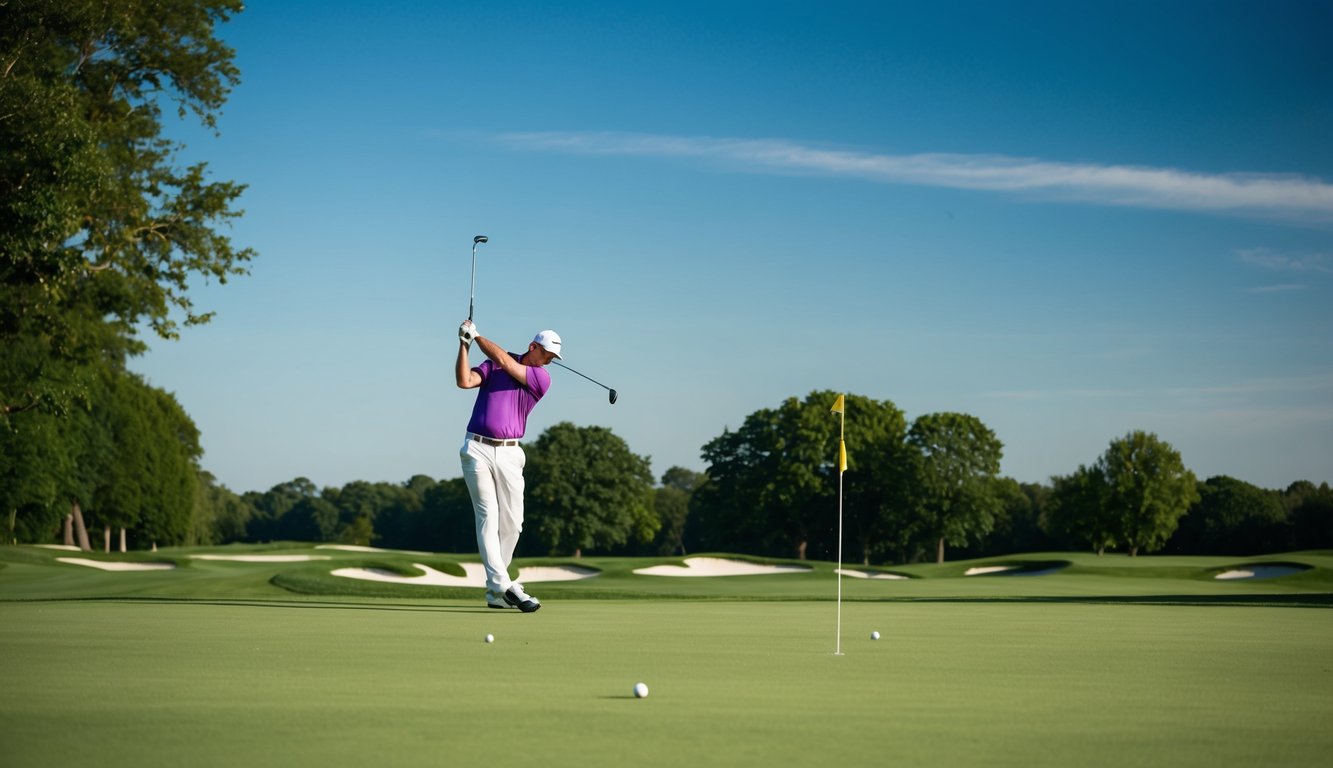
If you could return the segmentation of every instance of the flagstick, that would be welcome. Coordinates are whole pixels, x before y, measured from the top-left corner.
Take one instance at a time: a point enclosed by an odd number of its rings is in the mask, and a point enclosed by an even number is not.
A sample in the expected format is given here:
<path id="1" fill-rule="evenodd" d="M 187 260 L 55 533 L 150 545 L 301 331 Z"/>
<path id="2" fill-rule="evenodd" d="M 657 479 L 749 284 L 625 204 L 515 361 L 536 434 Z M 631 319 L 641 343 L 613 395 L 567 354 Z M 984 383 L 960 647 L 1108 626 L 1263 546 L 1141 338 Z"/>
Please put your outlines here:
<path id="1" fill-rule="evenodd" d="M 841 593 L 843 526 L 843 471 L 842 464 L 845 453 L 844 443 L 845 419 L 845 405 L 840 415 L 839 491 L 838 514 L 837 578 L 837 615 L 836 628 L 835 655 L 843 655 L 840 648 L 841 630 Z"/>

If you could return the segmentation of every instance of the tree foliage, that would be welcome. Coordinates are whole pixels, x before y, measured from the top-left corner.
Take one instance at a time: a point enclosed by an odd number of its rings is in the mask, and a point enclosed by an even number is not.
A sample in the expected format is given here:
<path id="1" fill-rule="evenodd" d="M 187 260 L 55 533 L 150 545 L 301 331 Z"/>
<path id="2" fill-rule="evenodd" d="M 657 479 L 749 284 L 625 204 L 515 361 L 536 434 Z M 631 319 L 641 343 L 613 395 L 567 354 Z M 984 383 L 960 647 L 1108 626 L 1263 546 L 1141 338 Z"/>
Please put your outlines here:
<path id="1" fill-rule="evenodd" d="M 1056 536 L 1068 536 L 1086 542 L 1100 555 L 1116 544 L 1117 523 L 1106 500 L 1108 491 L 1105 478 L 1099 467 L 1080 465 L 1073 474 L 1052 478 L 1053 486 L 1045 524 L 1048 534 Z"/>
<path id="2" fill-rule="evenodd" d="M 605 427 L 578 427 L 565 421 L 548 428 L 527 450 L 525 520 L 548 550 L 579 555 L 585 550 L 607 550 L 634 541 L 651 542 L 661 523 L 652 508 L 652 479 L 649 460 L 632 453 L 625 442 Z M 531 541 L 520 541 L 520 546 L 531 547 Z"/>
<path id="3" fill-rule="evenodd" d="M 750 551 L 803 558 L 813 555 L 831 557 L 837 546 L 837 517 L 839 417 L 830 411 L 838 395 L 830 391 L 813 391 L 802 400 L 789 398 L 776 408 L 765 408 L 750 414 L 736 431 L 726 430 L 703 447 L 702 456 L 708 465 L 706 482 L 696 493 L 692 513 L 699 518 L 694 528 L 695 548 L 724 549 L 727 542 L 746 542 Z M 844 477 L 844 523 L 866 558 L 893 529 L 891 513 L 895 510 L 896 469 L 902 457 L 905 418 L 891 402 L 846 394 L 845 398 L 848 469 Z"/>
<path id="4" fill-rule="evenodd" d="M 1002 442 L 975 416 L 955 413 L 925 414 L 915 420 L 907 436 L 907 444 L 915 450 L 912 493 L 921 532 L 937 543 L 937 562 L 944 562 L 945 544 L 960 546 L 988 534 L 1000 509 L 994 481 L 998 475 L 1002 453 Z"/>
<path id="5" fill-rule="evenodd" d="M 176 337 L 176 312 L 187 326 L 208 321 L 210 313 L 197 311 L 189 296 L 189 280 L 196 275 L 221 282 L 244 272 L 252 251 L 234 248 L 218 228 L 241 213 L 232 207 L 244 187 L 230 182 L 209 180 L 206 163 L 183 165 L 177 161 L 180 144 L 162 135 L 162 108 L 171 106 L 180 118 L 193 113 L 207 128 L 216 129 L 216 114 L 239 77 L 231 50 L 214 37 L 214 27 L 242 9 L 240 0 L 38 0 L 0 3 L 0 187 L 0 341 L 9 360 L 0 369 L 0 418 L 46 405 L 59 411 L 79 399 L 96 373 L 87 366 L 143 349 L 133 333 L 144 322 L 163 338 Z"/>
<path id="6" fill-rule="evenodd" d="M 1184 465 L 1179 453 L 1155 435 L 1142 431 L 1134 431 L 1122 438 L 1113 440 L 1097 465 L 1106 482 L 1106 503 L 1117 524 L 1117 537 L 1132 555 L 1160 548 L 1176 529 L 1179 520 L 1199 497 L 1196 478 Z"/>

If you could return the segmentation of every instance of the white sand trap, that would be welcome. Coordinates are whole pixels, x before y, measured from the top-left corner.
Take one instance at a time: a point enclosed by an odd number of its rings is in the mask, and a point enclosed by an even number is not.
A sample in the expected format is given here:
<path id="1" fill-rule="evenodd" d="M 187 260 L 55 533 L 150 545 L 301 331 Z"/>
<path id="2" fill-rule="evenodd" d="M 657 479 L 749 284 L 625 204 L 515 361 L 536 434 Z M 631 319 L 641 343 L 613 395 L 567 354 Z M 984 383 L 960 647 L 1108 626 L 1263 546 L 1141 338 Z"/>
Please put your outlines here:
<path id="1" fill-rule="evenodd" d="M 246 555 L 232 555 L 192 554 L 191 558 L 200 560 L 263 563 L 301 562 L 315 560 L 327 560 L 332 558 L 322 555 L 301 555 L 297 554 L 285 555 L 266 555 L 262 554 Z"/>
<path id="2" fill-rule="evenodd" d="M 985 567 L 976 567 L 970 568 L 965 572 L 965 576 L 983 575 L 1008 571 L 1015 570 L 1018 566 L 987 566 Z"/>
<path id="3" fill-rule="evenodd" d="M 791 565 L 766 565 L 736 560 L 703 557 L 685 558 L 685 566 L 669 565 L 659 565 L 634 570 L 634 574 L 655 576 L 696 577 L 759 575 L 790 573 L 805 573 L 811 571 L 811 567 Z"/>
<path id="4" fill-rule="evenodd" d="M 67 551 L 82 551 L 78 546 L 70 545 L 38 544 L 35 544 L 34 547 L 48 549 Z"/>
<path id="5" fill-rule="evenodd" d="M 324 549 L 366 553 L 391 553 L 406 554 L 420 556 L 428 556 L 435 553 L 429 552 L 378 548 L 374 547 L 355 545 L 317 545 L 314 549 Z"/>
<path id="6" fill-rule="evenodd" d="M 839 574 L 855 578 L 868 579 L 878 579 L 905 580 L 909 578 L 900 574 L 854 569 L 838 569 L 835 571 Z"/>
<path id="7" fill-rule="evenodd" d="M 519 569 L 519 582 L 543 582 L 580 580 L 599 576 L 599 571 L 575 566 L 534 566 Z"/>
<path id="8" fill-rule="evenodd" d="M 73 558 L 61 557 L 55 559 L 59 562 L 85 566 L 107 571 L 140 571 L 172 569 L 176 567 L 173 563 L 155 562 L 120 562 L 102 561 L 80 558 Z"/>
<path id="9" fill-rule="evenodd" d="M 368 568 L 341 568 L 330 572 L 335 576 L 387 583 L 408 584 L 432 586 L 448 586 L 482 588 L 486 587 L 484 566 L 479 563 L 460 563 L 466 575 L 460 578 L 415 562 L 413 566 L 424 572 L 420 575 L 406 576 L 382 569 Z M 525 583 L 577 580 L 597 576 L 598 571 L 571 566 L 546 567 L 534 566 L 519 569 L 518 581 Z"/>
<path id="10" fill-rule="evenodd" d="M 1213 577 L 1218 580 L 1261 579 L 1273 578 L 1290 575 L 1304 571 L 1306 569 L 1292 566 L 1254 566 L 1249 568 L 1228 570 Z"/>

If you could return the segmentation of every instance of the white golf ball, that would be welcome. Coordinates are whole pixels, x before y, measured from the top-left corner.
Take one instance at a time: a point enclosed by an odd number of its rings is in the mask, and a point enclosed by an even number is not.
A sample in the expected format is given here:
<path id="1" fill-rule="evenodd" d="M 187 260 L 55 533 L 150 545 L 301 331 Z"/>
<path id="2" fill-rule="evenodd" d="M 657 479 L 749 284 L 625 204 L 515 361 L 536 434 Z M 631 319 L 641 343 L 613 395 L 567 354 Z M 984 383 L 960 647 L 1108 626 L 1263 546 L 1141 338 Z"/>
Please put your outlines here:
<path id="1" fill-rule="evenodd" d="M 635 697 L 640 699 L 648 696 L 649 692 L 648 686 L 644 682 L 639 682 L 634 686 L 633 691 Z"/>
<path id="2" fill-rule="evenodd" d="M 871 635 L 870 635 L 872 640 L 876 640 L 880 639 L 880 633 L 877 631 L 872 631 Z"/>
<path id="3" fill-rule="evenodd" d="M 494 641 L 494 636 L 495 635 L 487 633 L 485 637 L 485 642 L 488 643 L 493 643 Z"/>

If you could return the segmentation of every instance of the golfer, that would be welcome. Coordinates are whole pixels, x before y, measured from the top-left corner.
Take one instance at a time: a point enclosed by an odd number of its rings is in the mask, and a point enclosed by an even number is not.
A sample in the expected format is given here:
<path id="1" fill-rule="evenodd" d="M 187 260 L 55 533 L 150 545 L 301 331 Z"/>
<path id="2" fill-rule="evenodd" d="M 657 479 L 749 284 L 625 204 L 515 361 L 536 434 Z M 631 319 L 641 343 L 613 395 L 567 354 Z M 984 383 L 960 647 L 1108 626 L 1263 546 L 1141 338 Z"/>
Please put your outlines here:
<path id="1" fill-rule="evenodd" d="M 507 352 L 489 339 L 479 336 L 475 325 L 469 320 L 459 325 L 460 346 L 456 366 L 457 385 L 464 389 L 479 389 L 460 453 L 463 475 L 473 502 L 478 549 L 486 572 L 486 600 L 488 607 L 499 609 L 515 607 L 526 613 L 540 609 L 540 602 L 509 578 L 508 570 L 522 529 L 525 455 L 519 441 L 525 434 L 527 417 L 552 384 L 546 366 L 560 357 L 561 339 L 553 329 L 539 332 L 522 355 Z M 487 358 L 477 367 L 469 367 L 469 348 L 474 339 Z"/>

